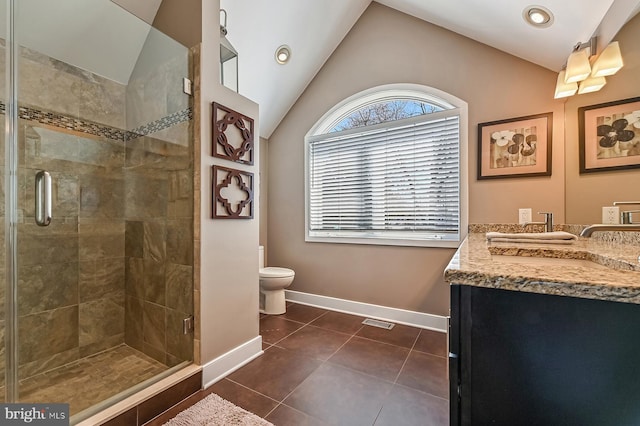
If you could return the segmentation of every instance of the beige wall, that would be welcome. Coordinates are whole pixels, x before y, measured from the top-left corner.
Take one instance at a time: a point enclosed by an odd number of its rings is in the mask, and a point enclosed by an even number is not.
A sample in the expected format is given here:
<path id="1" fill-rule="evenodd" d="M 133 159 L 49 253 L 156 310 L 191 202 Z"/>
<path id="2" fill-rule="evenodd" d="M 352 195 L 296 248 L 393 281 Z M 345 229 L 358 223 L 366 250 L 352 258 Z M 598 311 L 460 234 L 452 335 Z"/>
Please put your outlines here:
<path id="1" fill-rule="evenodd" d="M 624 26 L 615 38 L 619 42 L 625 65 L 616 75 L 607 78 L 607 85 L 599 92 L 571 97 L 566 104 L 566 148 L 567 152 L 566 171 L 566 207 L 568 223 L 588 224 L 601 222 L 601 208 L 615 201 L 640 201 L 640 169 L 579 174 L 578 111 L 579 107 L 636 97 L 640 96 L 640 47 L 637 43 L 640 39 L 640 15 L 638 15 Z M 629 206 L 636 209 L 640 206 Z"/>
<path id="2" fill-rule="evenodd" d="M 219 76 L 219 23 L 219 0 L 202 0 L 202 24 L 203 32 L 200 62 L 200 72 L 203 77 L 200 83 L 200 131 L 201 142 L 199 188 L 201 199 L 200 229 L 196 228 L 196 236 L 201 236 L 196 242 L 196 251 L 200 253 L 201 262 L 196 299 L 200 301 L 200 330 L 197 343 L 200 347 L 200 363 L 204 364 L 258 336 L 258 286 L 258 263 L 259 203 L 255 207 L 253 220 L 212 220 L 211 205 L 212 200 L 211 181 L 211 165 L 216 164 L 252 172 L 256 178 L 255 184 L 259 185 L 258 171 L 260 162 L 259 143 L 255 144 L 257 150 L 253 167 L 211 157 L 211 113 L 211 102 L 215 101 L 255 119 L 255 131 L 258 135 L 258 105 L 219 84 L 218 79 L 211 76 Z"/>
<path id="3" fill-rule="evenodd" d="M 198 44 L 202 40 L 203 30 L 200 26 L 195 24 L 201 20 L 203 6 L 200 0 L 162 0 L 162 1 L 153 22 L 153 26 L 181 43 L 187 47 L 192 47 Z M 219 22 L 214 19 L 220 15 L 217 10 L 210 24 L 219 29 Z M 219 1 L 214 2 L 219 6 Z"/>
<path id="4" fill-rule="evenodd" d="M 268 170 L 268 142 L 265 138 L 260 138 L 260 187 L 259 191 L 260 203 L 260 214 L 259 218 L 260 228 L 260 235 L 259 240 L 261 245 L 265 246 L 266 251 L 268 232 L 267 234 L 268 210 L 267 185 Z"/>
<path id="5" fill-rule="evenodd" d="M 296 277 L 290 289 L 311 293 L 441 315 L 448 314 L 448 288 L 441 276 L 455 250 L 447 249 L 371 246 L 304 242 L 304 136 L 324 113 L 349 96 L 375 86 L 394 83 L 416 83 L 440 89 L 469 103 L 469 163 L 470 223 L 517 222 L 517 208 L 526 207 L 555 212 L 557 222 L 564 222 L 563 125 L 563 104 L 552 99 L 557 74 L 464 37 L 373 2 L 291 109 L 269 140 L 269 195 L 268 238 L 269 264 L 294 268 Z M 517 117 L 545 112 L 554 112 L 553 176 L 549 177 L 476 181 L 477 123 Z"/>

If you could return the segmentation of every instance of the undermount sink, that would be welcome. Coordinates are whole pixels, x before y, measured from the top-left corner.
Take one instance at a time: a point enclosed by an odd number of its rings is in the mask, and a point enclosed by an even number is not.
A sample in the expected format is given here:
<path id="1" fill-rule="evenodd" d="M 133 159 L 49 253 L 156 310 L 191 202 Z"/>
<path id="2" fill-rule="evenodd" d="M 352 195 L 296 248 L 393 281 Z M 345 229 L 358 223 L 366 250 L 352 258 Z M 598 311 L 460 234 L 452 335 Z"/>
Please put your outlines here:
<path id="1" fill-rule="evenodd" d="M 608 267 L 588 260 L 567 258 L 539 257 L 520 256 L 508 255 L 492 255 L 491 258 L 493 262 L 503 264 L 523 265 L 540 266 L 569 267 L 584 267 L 608 270 Z"/>

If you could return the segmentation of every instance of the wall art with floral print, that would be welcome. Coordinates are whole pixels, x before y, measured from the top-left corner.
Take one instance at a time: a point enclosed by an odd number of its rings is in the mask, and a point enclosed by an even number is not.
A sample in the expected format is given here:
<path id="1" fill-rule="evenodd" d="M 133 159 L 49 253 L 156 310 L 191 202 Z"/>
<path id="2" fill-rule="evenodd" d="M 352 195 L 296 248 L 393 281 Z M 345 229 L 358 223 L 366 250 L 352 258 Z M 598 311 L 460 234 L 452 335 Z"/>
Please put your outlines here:
<path id="1" fill-rule="evenodd" d="M 540 176 L 551 176 L 553 114 L 549 112 L 535 115 L 482 123 L 478 123 L 478 179 L 510 178 Z"/>
<path id="2" fill-rule="evenodd" d="M 627 99 L 578 108 L 579 137 L 580 173 L 585 173 L 636 168 L 640 167 L 640 97 Z"/>

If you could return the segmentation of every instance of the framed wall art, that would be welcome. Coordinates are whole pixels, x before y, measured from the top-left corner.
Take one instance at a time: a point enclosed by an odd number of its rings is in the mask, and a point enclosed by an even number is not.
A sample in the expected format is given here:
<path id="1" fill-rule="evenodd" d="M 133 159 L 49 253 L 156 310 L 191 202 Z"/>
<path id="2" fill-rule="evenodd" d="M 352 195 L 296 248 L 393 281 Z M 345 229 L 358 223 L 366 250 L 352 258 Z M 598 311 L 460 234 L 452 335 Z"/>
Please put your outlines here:
<path id="1" fill-rule="evenodd" d="M 254 178 L 253 173 L 215 165 L 212 166 L 213 178 L 213 204 L 212 208 L 213 214 L 213 218 L 224 219 L 252 219 L 254 212 Z"/>
<path id="2" fill-rule="evenodd" d="M 640 97 L 627 99 L 578 108 L 579 142 L 580 174 L 585 173 L 636 168 L 640 167 Z"/>
<path id="3" fill-rule="evenodd" d="M 252 165 L 254 161 L 254 121 L 253 119 L 213 101 L 212 105 L 213 109 L 212 122 L 213 131 L 212 134 L 212 156 L 225 159 L 235 162 Z"/>
<path id="4" fill-rule="evenodd" d="M 510 178 L 540 176 L 551 176 L 553 114 L 550 112 L 541 114 L 483 123 L 478 123 L 478 179 Z"/>

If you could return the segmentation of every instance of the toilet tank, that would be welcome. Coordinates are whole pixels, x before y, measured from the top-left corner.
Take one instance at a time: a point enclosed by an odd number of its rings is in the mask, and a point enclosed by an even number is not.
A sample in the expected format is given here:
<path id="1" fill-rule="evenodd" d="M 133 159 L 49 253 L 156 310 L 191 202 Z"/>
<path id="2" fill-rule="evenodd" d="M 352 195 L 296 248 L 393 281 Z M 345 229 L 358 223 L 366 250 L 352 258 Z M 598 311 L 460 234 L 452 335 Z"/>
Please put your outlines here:
<path id="1" fill-rule="evenodd" d="M 261 269 L 265 267 L 264 258 L 264 246 L 259 246 L 259 268 Z"/>

